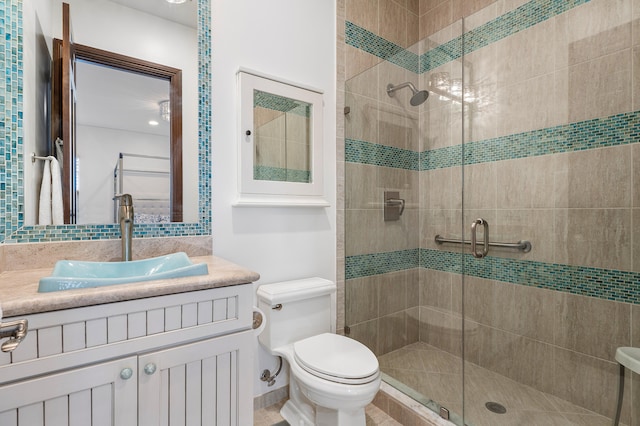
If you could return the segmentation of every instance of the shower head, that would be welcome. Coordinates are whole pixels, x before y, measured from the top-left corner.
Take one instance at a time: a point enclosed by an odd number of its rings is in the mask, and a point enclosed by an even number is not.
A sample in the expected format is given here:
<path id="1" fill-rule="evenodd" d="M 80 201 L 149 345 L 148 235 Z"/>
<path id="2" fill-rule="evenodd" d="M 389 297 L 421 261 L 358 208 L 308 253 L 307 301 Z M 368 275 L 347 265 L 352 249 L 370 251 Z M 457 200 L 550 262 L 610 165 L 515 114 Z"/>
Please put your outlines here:
<path id="1" fill-rule="evenodd" d="M 421 104 L 426 101 L 430 93 L 426 90 L 418 91 L 413 84 L 409 82 L 406 82 L 395 86 L 392 84 L 388 84 L 386 89 L 387 93 L 390 97 L 393 97 L 396 90 L 406 87 L 410 88 L 413 94 L 410 100 L 410 104 L 413 106 L 417 106 Z"/>

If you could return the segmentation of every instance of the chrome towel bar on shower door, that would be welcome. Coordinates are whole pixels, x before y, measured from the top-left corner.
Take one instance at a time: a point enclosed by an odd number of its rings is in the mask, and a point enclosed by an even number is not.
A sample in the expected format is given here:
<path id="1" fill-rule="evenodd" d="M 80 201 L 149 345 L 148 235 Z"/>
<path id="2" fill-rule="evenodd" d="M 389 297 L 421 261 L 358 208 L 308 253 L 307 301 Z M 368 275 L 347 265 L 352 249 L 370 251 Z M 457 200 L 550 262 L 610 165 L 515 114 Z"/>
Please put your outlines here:
<path id="1" fill-rule="evenodd" d="M 521 240 L 515 243 L 489 242 L 488 245 L 494 247 L 499 247 L 503 248 L 516 249 L 525 253 L 531 252 L 532 246 L 530 242 Z M 471 241 L 467 240 L 451 239 L 445 238 L 437 234 L 434 239 L 437 244 L 450 243 L 456 243 L 471 244 Z"/>

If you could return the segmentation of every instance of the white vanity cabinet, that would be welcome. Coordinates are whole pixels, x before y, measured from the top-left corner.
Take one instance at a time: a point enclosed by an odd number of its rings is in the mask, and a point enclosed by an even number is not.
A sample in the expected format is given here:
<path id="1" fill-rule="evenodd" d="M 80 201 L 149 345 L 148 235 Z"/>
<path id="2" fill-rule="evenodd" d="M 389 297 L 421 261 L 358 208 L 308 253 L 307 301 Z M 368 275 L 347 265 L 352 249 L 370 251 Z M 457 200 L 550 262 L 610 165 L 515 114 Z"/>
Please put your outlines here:
<path id="1" fill-rule="evenodd" d="M 138 365 L 139 389 L 139 426 L 172 425 L 245 425 L 252 424 L 250 420 L 239 421 L 239 417 L 247 414 L 238 412 L 240 356 L 237 337 L 232 335 L 202 341 L 140 356 Z M 244 406 L 245 410 L 252 410 L 252 398 L 250 389 L 244 389 L 245 396 L 251 396 L 249 400 L 250 406 Z M 243 369 L 250 370 L 253 366 L 244 364 Z M 251 336 L 252 332 L 243 332 Z M 246 352 L 251 348 L 242 348 Z"/>
<path id="2" fill-rule="evenodd" d="M 101 363 L 90 366 L 21 381 L 3 387 L 1 391 L 2 397 L 0 404 L 0 425 L 6 426 L 31 425 L 35 426 L 46 425 L 135 425 L 137 418 L 136 404 L 137 396 L 137 386 L 135 378 L 124 380 L 120 377 L 120 372 L 131 366 L 135 367 L 136 357 L 128 357 L 119 360 Z"/>
<path id="3" fill-rule="evenodd" d="M 252 284 L 239 285 L 44 313 L 26 316 L 29 322 L 29 331 L 26 338 L 13 353 L 0 355 L 0 426 L 77 425 L 81 426 L 176 425 L 252 425 L 252 370 L 253 334 L 251 330 L 252 310 Z"/>

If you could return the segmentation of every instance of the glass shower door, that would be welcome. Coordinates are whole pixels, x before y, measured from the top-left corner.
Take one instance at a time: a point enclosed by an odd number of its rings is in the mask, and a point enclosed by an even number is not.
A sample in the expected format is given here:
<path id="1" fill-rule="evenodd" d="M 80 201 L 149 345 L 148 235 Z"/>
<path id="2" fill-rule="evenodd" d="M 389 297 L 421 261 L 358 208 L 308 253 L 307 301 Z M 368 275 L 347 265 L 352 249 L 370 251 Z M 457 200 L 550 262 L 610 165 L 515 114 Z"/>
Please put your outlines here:
<path id="1" fill-rule="evenodd" d="M 436 242 L 435 235 L 462 239 L 462 177 L 461 158 L 462 136 L 462 59 L 451 55 L 460 52 L 462 23 L 458 20 L 403 51 L 367 66 L 357 63 L 348 68 L 362 68 L 346 79 L 345 114 L 345 333 L 368 346 L 378 357 L 384 380 L 437 413 L 449 414 L 457 424 L 462 424 L 462 279 L 462 244 Z M 374 36 L 354 24 L 348 24 L 348 39 L 371 52 L 375 47 L 361 46 Z M 424 89 L 430 93 L 424 100 Z"/>
<path id="2" fill-rule="evenodd" d="M 637 223 L 640 187 L 635 171 L 640 164 L 640 151 L 635 126 L 639 117 L 632 99 L 637 51 L 631 38 L 622 35 L 619 44 L 612 43 L 614 33 L 620 35 L 632 28 L 631 1 L 602 0 L 587 2 L 555 2 L 543 8 L 540 1 L 516 2 L 519 6 L 488 7 L 464 19 L 463 55 L 464 71 L 464 99 L 463 194 L 463 218 L 465 238 L 472 239 L 472 226 L 479 218 L 488 225 L 490 242 L 508 244 L 489 247 L 487 255 L 482 257 L 483 225 L 477 224 L 477 258 L 467 248 L 463 260 L 462 310 L 464 317 L 464 421 L 470 425 L 610 425 L 616 406 L 618 366 L 614 359 L 617 346 L 640 346 L 638 296 L 640 255 Z M 639 424 L 640 398 L 634 383 L 628 387 L 622 410 L 622 424 Z"/>

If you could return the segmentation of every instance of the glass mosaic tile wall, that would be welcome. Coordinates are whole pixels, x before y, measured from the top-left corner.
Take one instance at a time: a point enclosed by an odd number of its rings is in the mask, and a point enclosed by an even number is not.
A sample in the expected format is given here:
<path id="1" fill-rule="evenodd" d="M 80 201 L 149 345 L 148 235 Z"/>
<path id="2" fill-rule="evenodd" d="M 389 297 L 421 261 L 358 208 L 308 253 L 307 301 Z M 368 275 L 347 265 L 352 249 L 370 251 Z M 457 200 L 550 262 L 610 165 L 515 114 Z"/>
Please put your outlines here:
<path id="1" fill-rule="evenodd" d="M 24 226 L 24 191 L 22 183 L 24 161 L 22 112 L 23 80 L 22 76 L 23 56 L 23 26 L 22 22 L 23 0 L 6 0 L 0 7 L 0 29 L 3 43 L 0 47 L 0 63 L 4 64 L 1 71 L 3 84 L 0 88 L 0 135 L 4 143 L 0 145 L 0 212 L 4 224 L 0 229 L 0 241 L 7 243 L 40 242 L 79 240 L 119 239 L 120 230 L 116 224 L 94 225 Z M 211 58 L 210 9 L 208 1 L 199 1 L 198 5 L 199 99 L 198 161 L 199 167 L 199 218 L 197 223 L 139 224 L 134 229 L 134 238 L 209 235 L 211 231 L 211 164 L 210 160 L 211 108 L 210 90 Z"/>

